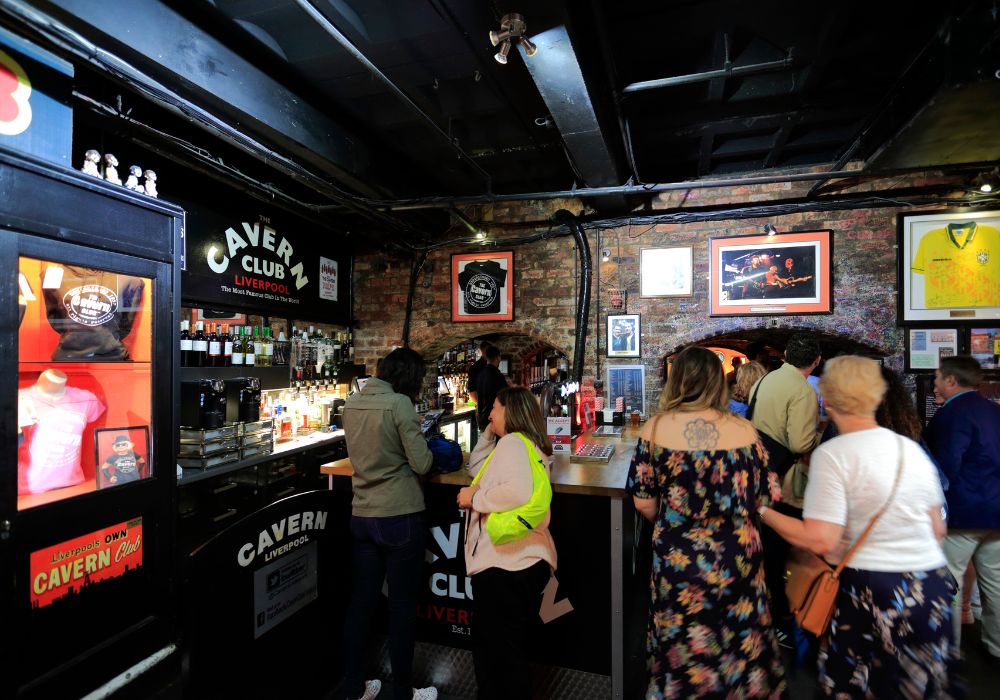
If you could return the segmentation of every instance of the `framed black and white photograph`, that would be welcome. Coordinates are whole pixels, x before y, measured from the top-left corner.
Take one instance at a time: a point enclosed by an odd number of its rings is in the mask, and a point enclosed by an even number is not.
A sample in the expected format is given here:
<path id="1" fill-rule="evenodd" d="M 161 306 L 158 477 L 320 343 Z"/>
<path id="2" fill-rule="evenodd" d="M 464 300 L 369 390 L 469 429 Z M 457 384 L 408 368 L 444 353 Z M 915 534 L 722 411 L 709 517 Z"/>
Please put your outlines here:
<path id="1" fill-rule="evenodd" d="M 655 248 L 640 249 L 640 297 L 648 298 L 657 297 L 685 297 L 693 295 L 693 248 L 689 247 Z"/>
<path id="2" fill-rule="evenodd" d="M 828 314 L 833 312 L 832 275 L 832 230 L 819 230 L 768 235 L 713 237 L 709 239 L 710 289 L 710 316 L 759 316 L 819 314 Z"/>
<path id="3" fill-rule="evenodd" d="M 607 358 L 640 358 L 640 314 L 623 314 L 621 315 L 607 315 Z"/>
<path id="4" fill-rule="evenodd" d="M 960 342 L 959 330 L 955 328 L 908 328 L 905 337 L 905 369 L 909 372 L 916 372 L 923 371 L 932 372 L 937 369 L 942 358 L 959 354 Z"/>
<path id="5" fill-rule="evenodd" d="M 514 295 L 513 290 L 514 256 L 513 251 L 492 251 L 488 253 L 452 254 L 452 298 L 452 322 L 510 321 L 514 319 Z"/>
<path id="6" fill-rule="evenodd" d="M 898 318 L 901 325 L 936 323 L 943 326 L 958 324 L 965 326 L 985 320 L 1000 320 L 1000 211 L 965 212 L 954 210 L 924 213 L 918 215 L 902 214 L 897 216 L 899 300 Z"/>

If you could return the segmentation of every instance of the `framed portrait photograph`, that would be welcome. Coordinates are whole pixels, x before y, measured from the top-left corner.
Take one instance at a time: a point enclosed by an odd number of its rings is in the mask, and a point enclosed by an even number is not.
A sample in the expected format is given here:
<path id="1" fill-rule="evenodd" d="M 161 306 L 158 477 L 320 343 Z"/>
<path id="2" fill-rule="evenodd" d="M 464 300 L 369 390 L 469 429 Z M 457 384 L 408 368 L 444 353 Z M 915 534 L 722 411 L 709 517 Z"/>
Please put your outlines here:
<path id="1" fill-rule="evenodd" d="M 956 328 L 908 328 L 905 337 L 905 368 L 907 372 L 933 371 L 938 369 L 941 358 L 959 354 L 960 344 L 960 331 Z"/>
<path id="2" fill-rule="evenodd" d="M 650 298 L 655 297 L 684 297 L 693 295 L 693 247 L 674 247 L 672 248 L 645 248 L 640 250 L 640 297 Z"/>
<path id="3" fill-rule="evenodd" d="M 640 357 L 640 314 L 623 314 L 621 315 L 607 315 L 607 357 L 623 357 L 636 358 Z"/>
<path id="4" fill-rule="evenodd" d="M 710 316 L 754 316 L 828 314 L 833 312 L 832 277 L 832 230 L 817 230 L 804 232 L 723 237 L 710 237 L 709 242 L 710 284 Z"/>
<path id="5" fill-rule="evenodd" d="M 513 291 L 514 257 L 513 251 L 491 251 L 487 253 L 453 254 L 451 264 L 452 286 L 452 322 L 510 321 L 514 319 L 514 296 Z"/>
<path id="6" fill-rule="evenodd" d="M 623 409 L 627 414 L 636 409 L 641 415 L 646 416 L 645 405 L 645 367 L 641 365 L 625 365 L 609 364 L 607 371 L 607 394 L 609 407 L 614 407 L 618 398 L 622 398 Z"/>
<path id="7" fill-rule="evenodd" d="M 126 427 L 94 429 L 96 476 L 97 489 L 107 488 L 147 478 L 151 475 L 148 426 L 130 426 Z"/>
<path id="8" fill-rule="evenodd" d="M 953 210 L 915 214 L 901 214 L 897 215 L 899 300 L 898 319 L 900 325 L 935 323 L 944 326 L 958 324 L 967 326 L 985 320 L 1000 320 L 1000 211 L 965 211 Z"/>

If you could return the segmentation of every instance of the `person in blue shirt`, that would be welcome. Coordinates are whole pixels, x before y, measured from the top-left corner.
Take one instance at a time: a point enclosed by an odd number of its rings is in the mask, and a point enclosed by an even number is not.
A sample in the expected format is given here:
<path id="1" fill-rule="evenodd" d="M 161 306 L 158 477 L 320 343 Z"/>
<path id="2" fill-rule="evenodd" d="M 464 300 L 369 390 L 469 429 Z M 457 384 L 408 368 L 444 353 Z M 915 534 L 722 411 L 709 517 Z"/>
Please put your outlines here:
<path id="1" fill-rule="evenodd" d="M 975 389 L 982 379 L 982 367 L 972 356 L 952 356 L 941 359 L 934 381 L 935 392 L 944 402 L 927 426 L 925 437 L 933 455 L 949 483 L 946 495 L 949 533 L 943 544 L 949 567 L 959 586 L 952 613 L 957 645 L 961 630 L 962 579 L 970 560 L 974 562 L 983 605 L 981 641 L 985 651 L 995 662 L 1000 662 L 1000 525 L 1000 405 L 990 401 Z"/>

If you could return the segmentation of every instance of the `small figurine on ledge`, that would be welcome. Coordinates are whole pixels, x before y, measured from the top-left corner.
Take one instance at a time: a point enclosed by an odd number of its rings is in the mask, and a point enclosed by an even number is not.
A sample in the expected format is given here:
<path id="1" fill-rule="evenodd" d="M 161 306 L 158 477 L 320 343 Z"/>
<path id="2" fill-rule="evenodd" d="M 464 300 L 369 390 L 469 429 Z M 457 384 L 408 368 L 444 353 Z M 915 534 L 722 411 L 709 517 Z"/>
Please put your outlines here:
<path id="1" fill-rule="evenodd" d="M 118 161 L 114 154 L 108 153 L 104 155 L 105 167 L 105 180 L 113 184 L 118 185 L 122 184 L 117 172 Z"/>
<path id="2" fill-rule="evenodd" d="M 139 178 L 142 174 L 142 168 L 136 165 L 134 165 L 129 167 L 129 175 L 125 183 L 125 188 L 135 191 L 144 192 L 143 188 L 139 183 Z"/>
<path id="3" fill-rule="evenodd" d="M 144 173 L 145 182 L 144 187 L 145 194 L 154 198 L 158 197 L 156 185 L 157 176 L 154 170 L 148 169 Z"/>
<path id="4" fill-rule="evenodd" d="M 85 174 L 91 175 L 97 177 L 101 177 L 99 170 L 98 163 L 100 162 L 101 156 L 97 150 L 90 149 L 85 152 L 84 161 L 81 171 Z"/>

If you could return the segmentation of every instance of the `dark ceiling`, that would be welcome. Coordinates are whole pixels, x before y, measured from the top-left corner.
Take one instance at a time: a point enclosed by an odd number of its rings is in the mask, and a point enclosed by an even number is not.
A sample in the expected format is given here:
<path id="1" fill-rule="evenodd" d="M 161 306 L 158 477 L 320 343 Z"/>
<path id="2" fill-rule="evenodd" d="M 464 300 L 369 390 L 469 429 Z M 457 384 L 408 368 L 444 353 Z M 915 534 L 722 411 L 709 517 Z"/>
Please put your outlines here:
<path id="1" fill-rule="evenodd" d="M 456 222 L 401 211 L 434 196 L 482 202 L 497 196 L 680 182 L 819 165 L 837 169 L 849 160 L 873 167 L 907 168 L 1000 160 L 1000 137 L 994 134 L 1000 99 L 1000 22 L 996 0 L 837 2 L 526 0 L 135 0 L 106 6 L 81 0 L 34 3 L 102 48 L 175 91 L 171 98 L 138 90 L 160 106 L 176 97 L 201 106 L 223 125 L 206 126 L 216 137 L 230 128 L 253 138 L 253 145 L 228 137 L 204 149 L 245 163 L 240 169 L 335 222 L 363 218 L 390 229 L 400 220 L 422 234 L 439 235 Z M 495 62 L 488 35 L 509 12 L 521 12 L 538 53 L 529 58 L 515 45 L 505 66 Z M 590 202 L 601 212 L 620 213 L 636 206 L 637 199 L 613 191 Z M 263 148 L 288 161 L 260 155 Z"/>

